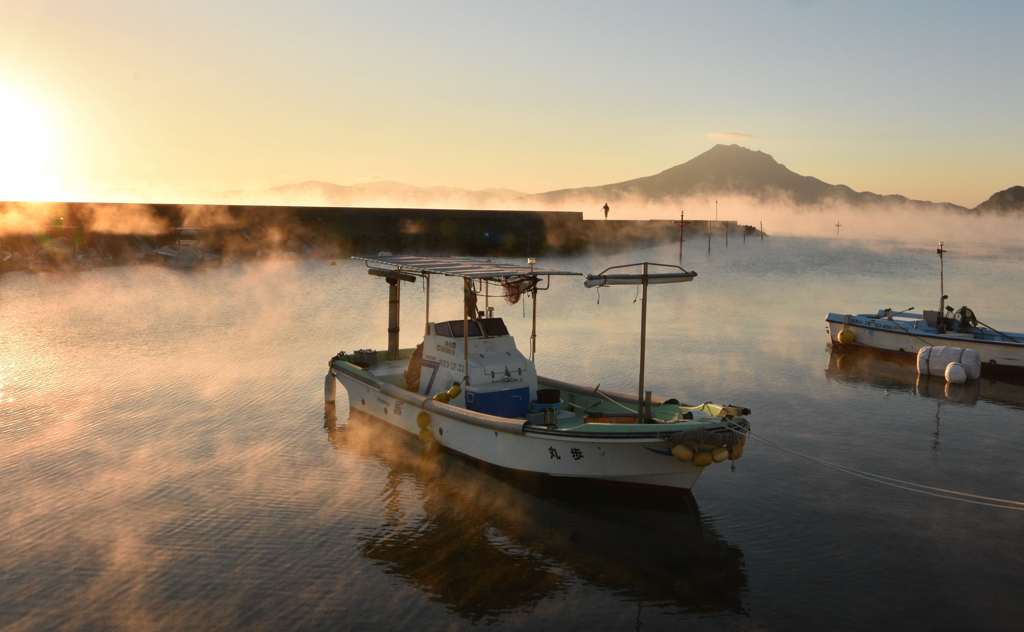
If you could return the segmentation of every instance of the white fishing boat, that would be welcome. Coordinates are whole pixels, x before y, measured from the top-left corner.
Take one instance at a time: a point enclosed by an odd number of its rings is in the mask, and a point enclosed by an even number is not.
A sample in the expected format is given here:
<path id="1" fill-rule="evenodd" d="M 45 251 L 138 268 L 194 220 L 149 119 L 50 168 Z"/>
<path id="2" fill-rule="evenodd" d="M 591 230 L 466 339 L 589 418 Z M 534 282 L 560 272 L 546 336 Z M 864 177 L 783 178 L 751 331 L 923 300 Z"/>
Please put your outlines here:
<path id="1" fill-rule="evenodd" d="M 325 383 L 325 404 L 334 406 L 337 381 L 347 390 L 349 407 L 421 437 L 427 445 L 438 446 L 499 467 L 551 476 L 690 489 L 708 464 L 741 458 L 745 446 L 748 408 L 707 402 L 693 405 L 656 397 L 644 389 L 648 285 L 692 281 L 696 273 L 674 266 L 647 263 L 615 267 L 585 278 L 587 287 L 638 285 L 642 287 L 639 387 L 635 397 L 537 375 L 535 367 L 537 296 L 551 287 L 551 277 L 580 275 L 572 272 L 480 260 L 476 259 L 381 255 L 355 258 L 366 262 L 369 274 L 383 278 L 389 285 L 388 351 L 364 350 L 338 354 L 330 360 Z M 533 313 L 529 358 L 519 351 L 503 320 L 494 316 L 492 306 L 477 310 L 477 299 L 498 287 L 511 303 L 529 296 Z M 424 343 L 413 349 L 399 349 L 400 284 L 422 279 L 427 293 Z M 430 315 L 430 280 L 434 276 L 462 278 L 465 304 L 460 320 L 431 321 Z"/>
<path id="2" fill-rule="evenodd" d="M 919 313 L 913 312 L 913 307 L 904 310 L 880 309 L 874 313 L 850 314 L 831 312 L 826 317 L 826 330 L 830 345 L 866 347 L 896 352 L 917 353 L 922 347 L 943 346 L 976 350 L 980 356 L 983 374 L 1024 371 L 1024 333 L 1004 332 L 981 321 L 970 307 L 962 306 L 956 310 L 945 304 L 949 297 L 944 292 L 943 255 L 947 252 L 941 242 L 938 248 L 940 280 L 940 298 L 938 311 L 923 310 Z"/>

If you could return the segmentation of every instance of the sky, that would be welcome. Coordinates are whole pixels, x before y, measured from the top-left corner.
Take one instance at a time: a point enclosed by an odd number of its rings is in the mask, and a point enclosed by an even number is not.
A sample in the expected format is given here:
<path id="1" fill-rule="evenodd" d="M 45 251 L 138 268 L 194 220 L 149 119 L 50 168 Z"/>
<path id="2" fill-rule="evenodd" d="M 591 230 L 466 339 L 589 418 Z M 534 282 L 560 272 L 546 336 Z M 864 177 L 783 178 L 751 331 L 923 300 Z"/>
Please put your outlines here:
<path id="1" fill-rule="evenodd" d="M 0 0 L 0 199 L 86 200 L 128 195 L 147 201 L 171 202 L 208 191 L 255 190 L 310 179 L 346 184 L 378 180 L 472 188 L 502 187 L 528 192 L 607 183 L 659 172 L 724 141 L 761 149 L 795 171 L 854 188 L 974 206 L 996 191 L 1024 181 L 1024 37 L 1024 2 L 995 2 L 583 2 L 191 2 Z"/>

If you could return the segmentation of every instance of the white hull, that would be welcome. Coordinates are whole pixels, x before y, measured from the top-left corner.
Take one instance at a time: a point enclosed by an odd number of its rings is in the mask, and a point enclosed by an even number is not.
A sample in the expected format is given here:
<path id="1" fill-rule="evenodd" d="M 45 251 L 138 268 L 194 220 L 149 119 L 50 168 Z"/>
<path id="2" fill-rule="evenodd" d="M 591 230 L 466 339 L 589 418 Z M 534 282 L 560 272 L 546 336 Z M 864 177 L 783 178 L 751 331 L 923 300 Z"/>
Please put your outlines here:
<path id="1" fill-rule="evenodd" d="M 686 489 L 691 489 L 704 469 L 689 462 L 680 461 L 670 453 L 668 441 L 656 438 L 605 438 L 560 436 L 556 433 L 526 426 L 524 421 L 492 417 L 488 426 L 459 420 L 460 409 L 386 384 L 375 385 L 333 368 L 331 372 L 346 389 L 351 409 L 377 418 L 411 434 L 418 435 L 417 415 L 426 411 L 431 417 L 429 431 L 438 445 L 469 457 L 504 468 L 560 477 L 588 479 Z"/>
<path id="2" fill-rule="evenodd" d="M 844 327 L 854 332 L 855 340 L 852 346 L 861 346 L 897 352 L 915 353 L 923 347 L 944 345 L 972 349 L 978 352 L 984 365 L 994 365 L 999 367 L 1020 369 L 1024 368 L 1024 347 L 979 341 L 952 333 L 940 336 L 916 335 L 906 333 L 894 332 L 859 326 L 852 323 L 846 324 L 827 321 L 827 331 L 830 344 L 838 344 L 838 334 Z"/>

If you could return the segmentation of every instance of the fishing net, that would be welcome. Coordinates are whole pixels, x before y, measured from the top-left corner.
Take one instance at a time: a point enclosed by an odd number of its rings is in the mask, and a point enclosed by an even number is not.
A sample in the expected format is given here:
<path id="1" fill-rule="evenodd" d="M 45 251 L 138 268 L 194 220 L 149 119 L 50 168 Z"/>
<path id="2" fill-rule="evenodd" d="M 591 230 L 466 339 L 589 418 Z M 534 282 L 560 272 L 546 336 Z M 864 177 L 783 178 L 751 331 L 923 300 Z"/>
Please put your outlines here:
<path id="1" fill-rule="evenodd" d="M 513 305 L 518 303 L 522 295 L 530 291 L 536 284 L 536 280 L 532 279 L 522 279 L 516 280 L 506 279 L 502 284 L 505 291 L 505 298 L 508 303 Z"/>

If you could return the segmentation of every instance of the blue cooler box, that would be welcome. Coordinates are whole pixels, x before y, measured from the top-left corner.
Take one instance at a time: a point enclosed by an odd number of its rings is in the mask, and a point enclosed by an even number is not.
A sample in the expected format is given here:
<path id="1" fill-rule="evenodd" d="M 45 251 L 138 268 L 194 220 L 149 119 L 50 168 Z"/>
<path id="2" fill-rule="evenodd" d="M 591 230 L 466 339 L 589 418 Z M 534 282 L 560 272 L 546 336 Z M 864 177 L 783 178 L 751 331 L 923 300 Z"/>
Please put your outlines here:
<path id="1" fill-rule="evenodd" d="M 522 387 L 513 389 L 488 392 L 481 392 L 467 391 L 465 400 L 467 409 L 496 416 L 511 418 L 525 418 L 529 408 L 529 387 Z"/>

